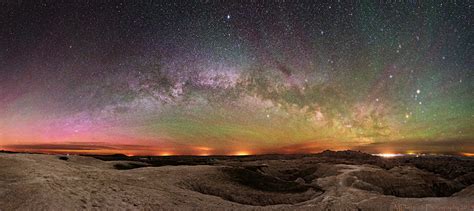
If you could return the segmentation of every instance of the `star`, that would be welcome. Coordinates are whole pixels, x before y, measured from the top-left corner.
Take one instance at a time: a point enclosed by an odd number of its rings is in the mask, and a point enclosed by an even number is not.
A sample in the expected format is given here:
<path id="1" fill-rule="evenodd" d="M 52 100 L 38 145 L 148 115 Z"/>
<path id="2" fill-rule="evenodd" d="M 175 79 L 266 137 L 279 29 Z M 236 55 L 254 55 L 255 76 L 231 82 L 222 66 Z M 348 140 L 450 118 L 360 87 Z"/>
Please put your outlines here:
<path id="1" fill-rule="evenodd" d="M 472 75 L 469 32 L 471 12 L 463 0 L 444 8 L 442 13 L 432 13 L 433 2 L 416 9 L 417 18 L 413 18 L 413 8 L 388 8 L 375 5 L 331 4 L 318 1 L 296 1 L 292 4 L 269 4 L 257 1 L 251 3 L 214 1 L 210 2 L 153 1 L 153 7 L 143 3 L 126 4 L 88 1 L 87 8 L 101 8 L 84 13 L 83 6 L 48 5 L 33 16 L 15 12 L 5 15 L 6 21 L 1 22 L 0 75 L 0 128 L 3 145 L 22 143 L 68 143 L 73 140 L 86 143 L 97 142 L 104 143 L 104 148 L 122 144 L 155 148 L 167 146 L 163 153 L 194 153 L 192 146 L 207 146 L 213 149 L 212 153 L 227 153 L 237 140 L 244 146 L 254 146 L 254 153 L 262 153 L 316 140 L 321 141 L 321 146 L 351 148 L 367 144 L 368 138 L 382 144 L 408 141 L 416 143 L 421 139 L 438 140 L 453 140 L 454 145 L 474 139 L 474 135 L 466 132 L 458 136 L 456 130 L 472 127 Z M 37 11 L 29 4 L 23 4 L 21 11 Z M 420 144 L 420 148 L 435 149 L 430 144 Z M 432 22 L 448 23 L 427 27 Z M 436 146 L 441 152 L 445 148 Z"/>

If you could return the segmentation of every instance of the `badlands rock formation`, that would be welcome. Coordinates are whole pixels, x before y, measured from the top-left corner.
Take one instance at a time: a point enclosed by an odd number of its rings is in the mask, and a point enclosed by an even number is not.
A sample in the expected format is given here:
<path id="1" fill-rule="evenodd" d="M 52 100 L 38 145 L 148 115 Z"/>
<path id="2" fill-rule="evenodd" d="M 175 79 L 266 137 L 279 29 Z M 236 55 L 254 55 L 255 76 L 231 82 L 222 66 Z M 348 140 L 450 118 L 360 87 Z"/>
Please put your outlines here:
<path id="1" fill-rule="evenodd" d="M 305 210 L 435 210 L 472 210 L 474 206 L 474 186 L 472 182 L 472 160 L 465 161 L 466 157 L 453 162 L 459 165 L 455 177 L 453 171 L 446 173 L 435 173 L 424 168 L 420 160 L 385 159 L 360 153 L 348 152 L 328 152 L 315 155 L 275 155 L 240 157 L 174 158 L 139 157 L 114 159 L 104 157 L 43 155 L 39 154 L 16 154 L 0 153 L 0 210 L 127 210 L 186 209 L 207 210 L 211 209 L 286 210 L 292 209 Z M 181 164 L 174 166 L 164 165 L 167 158 Z"/>

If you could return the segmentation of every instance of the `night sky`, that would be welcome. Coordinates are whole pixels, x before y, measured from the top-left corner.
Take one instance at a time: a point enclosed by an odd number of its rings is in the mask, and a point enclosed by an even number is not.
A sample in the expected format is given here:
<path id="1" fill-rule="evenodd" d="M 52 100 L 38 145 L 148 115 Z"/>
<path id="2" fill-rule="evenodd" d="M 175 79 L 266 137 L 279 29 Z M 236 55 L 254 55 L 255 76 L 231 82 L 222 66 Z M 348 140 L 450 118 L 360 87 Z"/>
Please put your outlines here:
<path id="1" fill-rule="evenodd" d="M 172 1 L 45 1 L 36 2 L 8 0 L 0 3 L 0 149 L 8 150 L 68 153 L 114 153 L 160 155 L 192 154 L 199 155 L 222 154 L 312 153 L 327 149 L 339 150 L 350 149 L 378 153 L 474 153 L 474 54 L 473 1 L 450 0 L 442 1 L 327 1 L 244 0 L 232 1 L 210 0 Z"/>

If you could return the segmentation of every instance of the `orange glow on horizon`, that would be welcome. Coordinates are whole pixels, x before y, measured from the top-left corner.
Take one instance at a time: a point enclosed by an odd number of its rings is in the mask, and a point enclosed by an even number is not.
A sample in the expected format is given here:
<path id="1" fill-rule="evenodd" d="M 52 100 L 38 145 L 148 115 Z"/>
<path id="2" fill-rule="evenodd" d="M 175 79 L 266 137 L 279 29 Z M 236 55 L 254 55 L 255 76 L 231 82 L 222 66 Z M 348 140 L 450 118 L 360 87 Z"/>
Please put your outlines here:
<path id="1" fill-rule="evenodd" d="M 162 156 L 173 156 L 174 154 L 175 153 L 167 152 L 161 152 L 157 155 Z"/>
<path id="2" fill-rule="evenodd" d="M 139 145 L 123 144 L 109 145 L 106 143 L 90 144 L 86 142 L 83 144 L 79 143 L 67 144 L 59 144 L 55 143 L 34 144 L 24 145 L 0 146 L 1 150 L 26 153 L 64 154 L 73 154 L 104 155 L 121 154 L 129 156 L 179 156 L 183 155 L 202 156 L 224 155 L 235 156 L 243 156 L 269 154 L 312 154 L 319 153 L 327 149 L 335 151 L 350 150 L 358 150 L 347 147 L 331 147 L 328 145 L 320 145 L 316 143 L 305 143 L 277 148 L 251 148 L 251 150 L 237 147 L 229 149 L 215 148 L 203 145 L 196 145 L 174 146 L 170 145 L 152 146 L 148 146 L 144 144 Z M 406 155 L 410 155 L 415 156 L 434 153 L 428 151 L 424 152 L 417 149 L 396 150 L 387 148 L 383 149 L 378 148 L 373 150 L 367 149 L 363 151 L 373 153 L 372 155 L 380 156 L 385 158 L 389 158 Z M 474 152 L 470 152 L 446 152 L 446 154 L 454 154 L 471 157 L 474 157 Z M 443 154 L 443 152 L 437 152 L 437 154 Z"/>
<path id="3" fill-rule="evenodd" d="M 208 156 L 212 155 L 213 148 L 207 147 L 194 147 L 194 151 L 197 151 L 194 153 L 193 154 L 200 156 Z"/>
<path id="4" fill-rule="evenodd" d="M 253 154 L 247 151 L 238 151 L 230 155 L 239 156 L 247 156 Z"/>
<path id="5" fill-rule="evenodd" d="M 200 156 L 211 156 L 211 154 L 207 153 L 201 153 L 196 155 Z"/>
<path id="6" fill-rule="evenodd" d="M 403 154 L 387 153 L 381 153 L 379 154 L 372 154 L 374 155 L 386 158 L 391 158 L 399 156 L 403 156 Z"/>

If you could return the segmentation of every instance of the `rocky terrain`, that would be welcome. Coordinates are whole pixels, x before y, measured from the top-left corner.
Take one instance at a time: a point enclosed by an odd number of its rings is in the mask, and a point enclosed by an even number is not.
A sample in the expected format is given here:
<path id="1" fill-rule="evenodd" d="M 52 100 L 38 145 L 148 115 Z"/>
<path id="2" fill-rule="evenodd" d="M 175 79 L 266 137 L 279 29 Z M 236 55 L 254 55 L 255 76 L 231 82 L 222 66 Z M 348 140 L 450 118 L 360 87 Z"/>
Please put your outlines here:
<path id="1" fill-rule="evenodd" d="M 234 157 L 230 156 L 216 156 L 202 157 L 188 156 L 166 157 L 128 157 L 123 155 L 101 156 L 69 156 L 10 153 L 0 153 L 0 210 L 127 210 L 196 209 L 200 210 L 223 209 L 265 210 L 269 209 L 286 210 L 292 209 L 309 210 L 474 210 L 474 163 L 472 158 L 451 156 L 435 156 L 384 158 L 353 151 L 344 151 L 340 152 L 326 151 L 315 155 L 270 155 Z"/>

